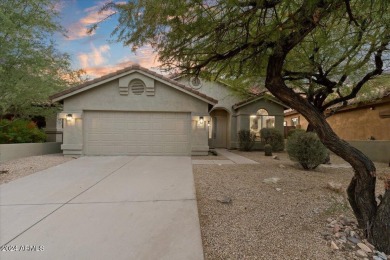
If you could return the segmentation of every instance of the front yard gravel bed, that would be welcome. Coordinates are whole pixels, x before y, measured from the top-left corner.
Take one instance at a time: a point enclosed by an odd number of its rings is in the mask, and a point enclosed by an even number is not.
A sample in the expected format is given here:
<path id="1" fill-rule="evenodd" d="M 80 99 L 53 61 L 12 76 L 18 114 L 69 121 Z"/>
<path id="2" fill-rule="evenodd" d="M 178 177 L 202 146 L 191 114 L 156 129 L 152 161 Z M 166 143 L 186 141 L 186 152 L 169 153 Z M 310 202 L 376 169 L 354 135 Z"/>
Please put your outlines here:
<path id="1" fill-rule="evenodd" d="M 315 171 L 305 171 L 296 164 L 290 161 L 286 153 L 278 153 L 279 160 L 264 156 L 264 152 L 250 152 L 232 151 L 238 154 L 259 162 L 259 165 L 193 165 L 203 245 L 206 259 L 356 259 L 351 256 L 351 251 L 336 250 L 330 249 L 330 242 L 321 235 L 326 231 L 327 219 L 342 214 L 354 220 L 352 212 L 347 202 L 345 190 L 353 174 L 353 169 L 343 167 L 337 168 L 337 164 L 345 166 L 342 159 L 331 156 L 334 168 L 319 166 Z M 339 193 L 328 189 L 327 184 L 331 181 L 342 184 L 343 192 Z M 389 171 L 389 167 L 384 164 L 377 164 L 379 176 Z M 277 183 L 266 183 L 262 181 L 268 178 L 281 178 Z M 383 191 L 383 182 L 378 179 L 378 189 Z"/>
<path id="2" fill-rule="evenodd" d="M 61 154 L 47 154 L 49 155 L 33 156 L 27 157 L 9 161 L 4 163 L 0 163 L 0 184 L 6 183 L 28 175 L 38 172 L 74 159 L 75 158 L 69 157 L 65 157 Z"/>

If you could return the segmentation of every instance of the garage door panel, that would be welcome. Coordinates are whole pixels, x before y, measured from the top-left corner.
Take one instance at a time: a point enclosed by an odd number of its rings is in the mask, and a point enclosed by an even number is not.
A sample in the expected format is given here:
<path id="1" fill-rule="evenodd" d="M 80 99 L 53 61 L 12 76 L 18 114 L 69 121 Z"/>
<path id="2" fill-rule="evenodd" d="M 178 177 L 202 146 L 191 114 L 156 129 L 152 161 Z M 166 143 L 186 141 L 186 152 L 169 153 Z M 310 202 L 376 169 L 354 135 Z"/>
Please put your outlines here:
<path id="1" fill-rule="evenodd" d="M 87 111 L 85 114 L 85 123 L 84 132 L 85 148 L 84 153 L 88 155 L 185 155 L 189 155 L 190 151 L 190 135 L 191 118 L 189 113 L 153 113 L 131 112 L 111 112 L 107 111 L 99 112 Z"/>

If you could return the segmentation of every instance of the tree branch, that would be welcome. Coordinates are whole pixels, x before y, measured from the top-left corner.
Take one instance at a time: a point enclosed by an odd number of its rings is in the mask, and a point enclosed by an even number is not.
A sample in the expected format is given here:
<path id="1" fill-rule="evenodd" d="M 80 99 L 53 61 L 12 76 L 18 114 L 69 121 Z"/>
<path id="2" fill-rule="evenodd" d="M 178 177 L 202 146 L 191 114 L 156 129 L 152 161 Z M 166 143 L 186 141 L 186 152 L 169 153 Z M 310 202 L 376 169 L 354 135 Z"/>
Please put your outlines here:
<path id="1" fill-rule="evenodd" d="M 381 46 L 375 55 L 375 69 L 366 74 L 352 89 L 350 93 L 346 96 L 337 98 L 329 102 L 325 105 L 323 107 L 324 110 L 338 103 L 343 102 L 356 97 L 357 94 L 366 82 L 373 78 L 375 76 L 382 74 L 383 70 L 383 64 L 382 55 L 384 50 L 386 50 L 388 43 L 389 45 L 390 40 L 390 36 L 389 36 L 385 38 L 386 39 L 382 42 Z"/>
<path id="2" fill-rule="evenodd" d="M 346 10 L 350 20 L 352 22 L 357 26 L 359 26 L 359 24 L 355 18 L 354 17 L 352 13 L 351 7 L 350 4 L 350 0 L 345 0 Z"/>

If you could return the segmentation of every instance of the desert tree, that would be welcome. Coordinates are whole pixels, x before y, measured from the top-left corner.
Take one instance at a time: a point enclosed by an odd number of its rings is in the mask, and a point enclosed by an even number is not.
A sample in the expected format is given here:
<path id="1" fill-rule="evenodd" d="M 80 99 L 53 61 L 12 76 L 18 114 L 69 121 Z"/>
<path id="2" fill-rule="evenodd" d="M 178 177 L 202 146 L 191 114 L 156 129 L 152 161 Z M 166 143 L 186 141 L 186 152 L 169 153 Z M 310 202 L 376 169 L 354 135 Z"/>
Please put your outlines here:
<path id="1" fill-rule="evenodd" d="M 68 55 L 57 50 L 54 39 L 55 33 L 65 34 L 65 30 L 60 26 L 58 13 L 56 9 L 56 2 L 49 0 L 1 0 L 0 5 L 0 119 L 9 114 L 18 117 L 28 117 L 38 115 L 44 115 L 52 109 L 48 102 L 49 95 L 65 88 L 71 84 L 79 81 L 82 71 L 75 71 L 71 69 L 70 59 Z"/>
<path id="2" fill-rule="evenodd" d="M 347 190 L 349 202 L 361 228 L 363 228 L 369 241 L 376 245 L 378 249 L 390 253 L 390 184 L 379 202 L 375 198 L 376 170 L 373 162 L 362 153 L 338 137 L 326 121 L 325 111 L 338 105 L 345 105 L 358 94 L 366 83 L 382 73 L 389 54 L 388 49 L 390 38 L 390 17 L 389 2 L 385 0 L 202 0 L 138 0 L 125 3 L 108 3 L 101 10 L 111 9 L 115 11 L 110 16 L 118 17 L 118 25 L 113 30 L 113 34 L 118 41 L 130 46 L 135 50 L 140 46 L 149 45 L 155 49 L 163 68 L 189 74 L 221 79 L 226 81 L 243 80 L 247 81 L 264 79 L 264 87 L 285 104 L 302 114 L 327 148 L 350 163 L 355 173 Z M 97 23 L 91 30 L 97 29 Z"/>

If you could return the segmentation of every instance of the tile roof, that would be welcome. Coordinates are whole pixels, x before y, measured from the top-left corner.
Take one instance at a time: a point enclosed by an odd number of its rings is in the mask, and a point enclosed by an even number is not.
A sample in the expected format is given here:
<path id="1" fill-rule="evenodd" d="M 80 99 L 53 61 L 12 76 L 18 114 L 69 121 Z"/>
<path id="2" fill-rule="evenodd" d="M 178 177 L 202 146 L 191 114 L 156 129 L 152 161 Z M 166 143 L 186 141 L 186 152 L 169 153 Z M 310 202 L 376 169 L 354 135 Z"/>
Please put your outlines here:
<path id="1" fill-rule="evenodd" d="M 197 96 L 216 104 L 218 102 L 217 100 L 191 88 L 174 80 L 152 71 L 140 66 L 140 65 L 136 64 L 111 73 L 107 74 L 103 76 L 86 82 L 77 86 L 67 89 L 63 91 L 50 96 L 51 100 L 59 98 L 66 95 L 82 89 L 105 80 L 133 70 L 143 72 L 152 76 L 156 77 L 173 85 L 180 88 L 185 91 L 195 94 Z"/>

